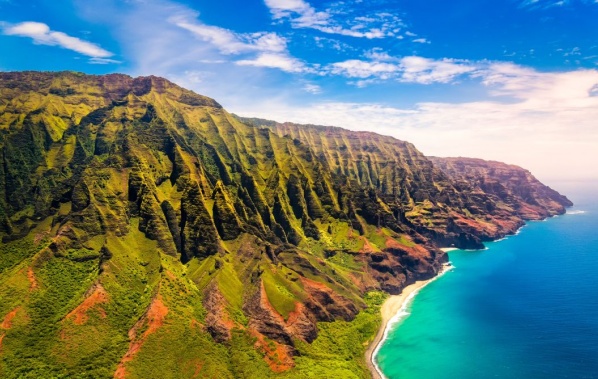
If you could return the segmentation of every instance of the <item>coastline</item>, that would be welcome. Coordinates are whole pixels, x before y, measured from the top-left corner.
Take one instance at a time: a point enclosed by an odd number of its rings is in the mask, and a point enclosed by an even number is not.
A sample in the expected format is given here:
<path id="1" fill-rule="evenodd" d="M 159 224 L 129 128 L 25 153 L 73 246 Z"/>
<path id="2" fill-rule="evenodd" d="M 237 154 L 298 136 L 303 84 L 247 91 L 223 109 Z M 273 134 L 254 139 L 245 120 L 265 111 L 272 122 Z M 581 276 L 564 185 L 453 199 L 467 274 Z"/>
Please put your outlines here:
<path id="1" fill-rule="evenodd" d="M 436 276 L 427 280 L 418 281 L 404 288 L 399 295 L 391 295 L 383 304 L 381 308 L 382 320 L 381 325 L 374 339 L 367 349 L 365 354 L 367 366 L 371 374 L 373 379 L 386 379 L 375 361 L 375 357 L 383 342 L 386 338 L 390 328 L 401 316 L 400 314 L 406 307 L 409 303 L 422 288 L 442 275 L 454 267 L 448 263 L 443 265 L 441 269 Z"/>

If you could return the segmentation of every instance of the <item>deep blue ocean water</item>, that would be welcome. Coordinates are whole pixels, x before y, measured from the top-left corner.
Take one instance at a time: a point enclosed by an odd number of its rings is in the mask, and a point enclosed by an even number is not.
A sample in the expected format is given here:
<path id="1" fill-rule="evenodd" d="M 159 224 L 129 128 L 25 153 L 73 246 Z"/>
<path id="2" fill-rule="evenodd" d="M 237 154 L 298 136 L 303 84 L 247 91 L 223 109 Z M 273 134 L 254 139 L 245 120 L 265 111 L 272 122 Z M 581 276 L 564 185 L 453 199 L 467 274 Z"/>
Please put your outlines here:
<path id="1" fill-rule="evenodd" d="M 453 251 L 448 254 L 455 268 L 423 288 L 407 309 L 408 316 L 394 325 L 377 356 L 377 361 L 385 376 L 391 379 L 460 378 L 598 378 L 598 185 L 568 184 L 557 190 L 568 195 L 575 204 L 565 215 L 538 222 L 529 222 L 518 234 L 501 241 L 487 244 L 488 249 L 483 251 Z"/>

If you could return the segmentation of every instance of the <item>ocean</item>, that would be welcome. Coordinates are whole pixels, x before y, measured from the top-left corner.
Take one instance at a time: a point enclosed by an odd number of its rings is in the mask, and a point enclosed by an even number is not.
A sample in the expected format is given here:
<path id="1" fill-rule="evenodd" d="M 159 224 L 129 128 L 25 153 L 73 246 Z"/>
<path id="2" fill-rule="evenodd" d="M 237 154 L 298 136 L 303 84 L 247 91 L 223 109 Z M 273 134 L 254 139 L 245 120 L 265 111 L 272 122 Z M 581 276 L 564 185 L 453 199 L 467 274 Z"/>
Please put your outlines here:
<path id="1" fill-rule="evenodd" d="M 422 289 L 407 308 L 402 318 L 393 325 L 376 358 L 383 373 L 388 379 L 467 378 L 598 378 L 598 185 L 574 184 L 556 188 L 567 195 L 575 204 L 566 214 L 543 221 L 529 222 L 518 234 L 497 242 L 488 243 L 485 251 L 451 251 L 449 256 L 454 268 Z"/>

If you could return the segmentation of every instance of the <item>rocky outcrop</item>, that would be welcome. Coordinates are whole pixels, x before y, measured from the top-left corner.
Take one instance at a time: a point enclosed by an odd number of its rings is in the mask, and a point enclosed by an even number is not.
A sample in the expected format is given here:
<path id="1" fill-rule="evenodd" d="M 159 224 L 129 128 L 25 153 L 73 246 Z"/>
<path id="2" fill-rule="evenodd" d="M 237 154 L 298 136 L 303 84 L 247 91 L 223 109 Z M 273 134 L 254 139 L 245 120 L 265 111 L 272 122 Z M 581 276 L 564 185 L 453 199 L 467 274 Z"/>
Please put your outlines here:
<path id="1" fill-rule="evenodd" d="M 230 340 L 231 336 L 231 330 L 234 326 L 234 323 L 231 319 L 226 309 L 228 304 L 226 300 L 219 290 L 216 285 L 211 285 L 205 292 L 203 304 L 207 312 L 207 314 L 205 322 L 208 333 L 218 342 L 222 342 Z"/>
<path id="2" fill-rule="evenodd" d="M 440 270 L 442 264 L 448 261 L 447 255 L 441 251 L 433 248 L 425 248 L 407 241 L 405 245 L 394 240 L 390 239 L 386 241 L 386 247 L 381 251 L 368 255 L 368 265 L 372 274 L 381 285 L 383 290 L 391 294 L 399 294 L 405 286 L 413 283 L 418 280 L 423 280 L 435 276 Z"/>
<path id="3" fill-rule="evenodd" d="M 483 211 L 490 213 L 496 213 L 500 211 L 501 206 L 504 214 L 516 214 L 525 220 L 540 220 L 550 216 L 565 213 L 565 208 L 574 205 L 571 201 L 556 191 L 537 180 L 529 171 L 514 165 L 510 165 L 500 162 L 469 158 L 443 158 L 431 157 L 432 162 L 455 180 L 461 188 L 471 191 L 482 192 L 492 199 L 496 206 L 489 204 Z"/>

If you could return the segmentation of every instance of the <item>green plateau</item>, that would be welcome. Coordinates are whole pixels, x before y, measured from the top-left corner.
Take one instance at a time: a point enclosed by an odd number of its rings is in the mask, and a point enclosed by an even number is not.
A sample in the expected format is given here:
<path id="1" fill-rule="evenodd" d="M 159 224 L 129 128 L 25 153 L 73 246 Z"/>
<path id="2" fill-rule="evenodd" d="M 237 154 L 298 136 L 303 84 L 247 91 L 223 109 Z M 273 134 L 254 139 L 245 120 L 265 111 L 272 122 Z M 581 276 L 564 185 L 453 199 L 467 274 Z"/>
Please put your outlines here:
<path id="1" fill-rule="evenodd" d="M 482 248 L 484 243 L 514 233 L 527 220 L 541 219 L 564 212 L 571 201 L 536 180 L 528 171 L 515 166 L 473 159 L 424 157 L 412 144 L 387 136 L 332 127 L 274 122 L 231 115 L 215 101 L 155 76 L 134 78 L 119 74 L 95 76 L 71 72 L 0 72 L 0 378 L 368 378 L 364 352 L 380 326 L 379 308 L 388 294 L 396 294 L 415 281 L 434 277 L 448 258 L 439 247 Z"/>

